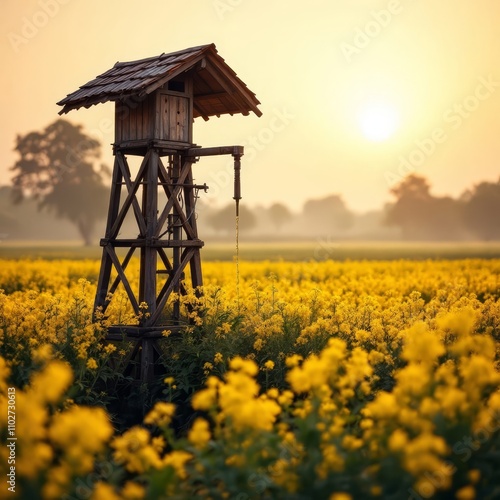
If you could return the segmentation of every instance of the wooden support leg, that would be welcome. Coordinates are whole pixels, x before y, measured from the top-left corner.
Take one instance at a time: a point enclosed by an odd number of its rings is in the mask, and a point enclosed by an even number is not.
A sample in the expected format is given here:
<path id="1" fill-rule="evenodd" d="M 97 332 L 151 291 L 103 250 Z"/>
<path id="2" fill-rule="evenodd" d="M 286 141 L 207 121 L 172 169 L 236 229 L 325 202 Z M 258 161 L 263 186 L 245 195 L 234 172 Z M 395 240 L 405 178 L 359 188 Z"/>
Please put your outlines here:
<path id="1" fill-rule="evenodd" d="M 113 169 L 111 189 L 106 228 L 106 238 L 110 238 L 110 233 L 119 211 L 121 192 L 122 173 L 119 164 L 120 158 L 116 155 Z M 94 311 L 100 307 L 104 313 L 106 307 L 106 300 L 109 287 L 112 266 L 112 262 L 105 247 L 103 249 L 100 272 L 98 281 L 97 290 L 94 306 Z M 121 153 L 116 154 L 121 156 Z"/>
<path id="2" fill-rule="evenodd" d="M 157 250 L 152 244 L 157 225 L 158 197 L 158 151 L 152 150 L 150 156 L 149 164 L 144 177 L 145 183 L 143 190 L 143 214 L 146 221 L 146 244 L 141 250 L 141 272 L 140 295 L 140 302 L 145 302 L 148 307 L 147 312 L 152 315 L 156 312 L 157 274 Z"/>
<path id="3" fill-rule="evenodd" d="M 141 345 L 142 346 L 140 362 L 140 379 L 142 383 L 148 384 L 154 381 L 155 352 L 153 343 L 153 339 L 143 339 Z"/>

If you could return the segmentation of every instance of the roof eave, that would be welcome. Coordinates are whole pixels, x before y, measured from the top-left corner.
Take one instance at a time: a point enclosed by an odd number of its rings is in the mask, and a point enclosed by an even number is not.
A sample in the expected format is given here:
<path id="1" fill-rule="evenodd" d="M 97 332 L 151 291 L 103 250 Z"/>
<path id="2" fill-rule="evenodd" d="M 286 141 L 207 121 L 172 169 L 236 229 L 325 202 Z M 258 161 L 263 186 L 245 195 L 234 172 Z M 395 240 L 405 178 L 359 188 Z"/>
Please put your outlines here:
<path id="1" fill-rule="evenodd" d="M 65 114 L 72 110 L 84 107 L 88 108 L 94 105 L 106 102 L 122 100 L 134 96 L 142 96 L 150 94 L 163 86 L 169 81 L 175 78 L 179 75 L 195 68 L 200 63 L 202 68 L 207 70 L 223 89 L 229 100 L 226 106 L 228 114 L 241 113 L 246 116 L 251 111 L 259 117 L 263 115 L 258 106 L 260 102 L 253 93 L 218 53 L 214 44 L 209 44 L 163 55 L 170 56 L 196 50 L 191 57 L 179 62 L 178 66 L 175 70 L 160 78 L 155 82 L 130 92 L 112 93 L 95 96 L 84 97 L 73 101 L 71 96 L 77 94 L 78 90 L 70 94 L 56 104 L 64 107 L 59 111 L 59 115 Z M 220 116 L 221 112 L 211 113 L 201 106 L 198 111 L 206 121 L 211 116 Z M 115 67 L 119 65 L 128 65 L 155 58 L 148 58 L 143 60 L 120 63 L 116 63 Z M 79 90 L 84 88 L 89 84 L 84 84 Z M 196 105 L 196 96 L 194 99 Z"/>

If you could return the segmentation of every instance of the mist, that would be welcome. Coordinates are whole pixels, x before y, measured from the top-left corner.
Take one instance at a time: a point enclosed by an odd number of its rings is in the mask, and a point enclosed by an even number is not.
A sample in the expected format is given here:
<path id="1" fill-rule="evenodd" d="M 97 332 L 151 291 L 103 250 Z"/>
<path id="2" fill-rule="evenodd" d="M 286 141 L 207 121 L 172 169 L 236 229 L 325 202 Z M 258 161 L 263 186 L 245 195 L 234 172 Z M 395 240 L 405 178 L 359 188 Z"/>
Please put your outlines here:
<path id="1" fill-rule="evenodd" d="M 240 206 L 239 234 L 242 241 L 305 241 L 320 238 L 331 241 L 488 241 L 500 239 L 500 225 L 490 214 L 500 211 L 500 183 L 482 182 L 465 191 L 458 198 L 433 196 L 431 187 L 425 177 L 411 175 L 390 190 L 394 200 L 377 210 L 361 213 L 352 211 L 339 194 L 332 194 L 325 197 L 307 200 L 299 211 L 292 210 L 285 204 L 247 206 L 243 199 Z M 52 213 L 40 209 L 36 201 L 28 198 L 18 205 L 13 203 L 11 186 L 2 186 L 0 190 L 0 241 L 75 241 L 81 238 L 76 226 L 69 220 L 55 217 Z M 207 241 L 234 241 L 236 226 L 235 207 L 233 203 L 218 205 L 204 201 L 202 192 L 197 203 L 196 212 L 200 237 Z M 92 243 L 97 244 L 104 233 L 106 211 L 97 222 L 92 235 Z M 137 237 L 137 228 L 132 216 L 125 221 L 121 237 Z M 166 200 L 160 199 L 160 205 Z"/>

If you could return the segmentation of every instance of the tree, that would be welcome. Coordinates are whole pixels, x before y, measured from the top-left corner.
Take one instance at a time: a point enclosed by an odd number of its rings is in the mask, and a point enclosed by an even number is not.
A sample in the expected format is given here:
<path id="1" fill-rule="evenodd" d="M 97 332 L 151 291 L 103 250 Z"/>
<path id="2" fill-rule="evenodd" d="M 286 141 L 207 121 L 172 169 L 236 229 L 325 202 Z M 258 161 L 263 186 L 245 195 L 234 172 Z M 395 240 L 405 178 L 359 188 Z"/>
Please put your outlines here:
<path id="1" fill-rule="evenodd" d="M 388 206 L 386 213 L 386 223 L 390 225 L 399 226 L 405 239 L 412 240 L 442 240 L 459 239 L 464 237 L 464 229 L 461 214 L 461 202 L 449 197 L 435 197 L 431 195 L 429 182 L 422 176 L 411 174 L 390 191 L 396 198 L 396 202 Z"/>
<path id="2" fill-rule="evenodd" d="M 467 192 L 463 195 L 464 205 L 463 213 L 466 225 L 475 235 L 482 239 L 489 240 L 500 238 L 500 224 L 494 214 L 500 213 L 500 179 L 497 183 L 486 182 L 482 182 L 474 187 L 471 191 Z"/>
<path id="3" fill-rule="evenodd" d="M 430 211 L 430 203 L 431 199 L 430 190 L 430 186 L 427 180 L 423 177 L 412 173 L 391 190 L 391 194 L 395 196 L 396 200 L 394 204 L 390 205 L 387 210 L 386 223 L 390 225 L 400 226 L 404 239 L 421 239 L 426 233 Z"/>
<path id="4" fill-rule="evenodd" d="M 40 132 L 36 131 L 17 137 L 15 150 L 19 153 L 20 158 L 11 169 L 15 174 L 12 180 L 14 203 L 19 203 L 26 198 L 37 199 L 39 211 L 44 209 L 54 212 L 57 217 L 67 219 L 76 225 L 86 245 L 90 245 L 93 230 L 97 221 L 105 216 L 108 194 L 104 181 L 109 175 L 109 170 L 103 164 L 98 164 L 101 154 L 101 145 L 98 141 L 86 135 L 80 125 L 74 125 L 64 119 L 58 119 Z"/>
<path id="5" fill-rule="evenodd" d="M 236 218 L 235 213 L 235 205 L 231 203 L 211 215 L 207 219 L 207 224 L 217 231 L 229 232 L 235 228 L 235 222 Z M 244 205 L 240 205 L 239 229 L 242 231 L 251 230 L 256 224 L 256 219 L 253 213 Z"/>
<path id="6" fill-rule="evenodd" d="M 269 218 L 277 231 L 280 230 L 283 225 L 291 220 L 292 214 L 288 208 L 288 207 L 283 204 L 279 203 L 275 203 L 269 207 L 268 212 Z"/>
<path id="7" fill-rule="evenodd" d="M 309 227 L 317 231 L 321 229 L 322 233 L 326 230 L 331 231 L 341 231 L 349 229 L 353 225 L 354 215 L 346 206 L 341 196 L 334 194 L 321 199 L 315 199 L 306 201 L 303 208 L 303 213 Z"/>

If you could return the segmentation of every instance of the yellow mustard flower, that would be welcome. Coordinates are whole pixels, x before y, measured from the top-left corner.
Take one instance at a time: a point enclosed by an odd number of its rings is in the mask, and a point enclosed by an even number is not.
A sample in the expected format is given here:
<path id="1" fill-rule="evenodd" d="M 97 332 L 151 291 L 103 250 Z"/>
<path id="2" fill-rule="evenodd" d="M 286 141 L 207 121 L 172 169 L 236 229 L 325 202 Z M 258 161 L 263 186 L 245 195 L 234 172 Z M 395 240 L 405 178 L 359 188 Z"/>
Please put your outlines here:
<path id="1" fill-rule="evenodd" d="M 269 360 L 264 363 L 264 369 L 268 371 L 273 370 L 275 365 L 275 363 L 271 360 Z"/>
<path id="2" fill-rule="evenodd" d="M 204 448 L 211 438 L 210 428 L 208 423 L 204 418 L 198 417 L 194 421 L 192 426 L 188 433 L 188 439 L 192 445 L 200 449 Z"/>

